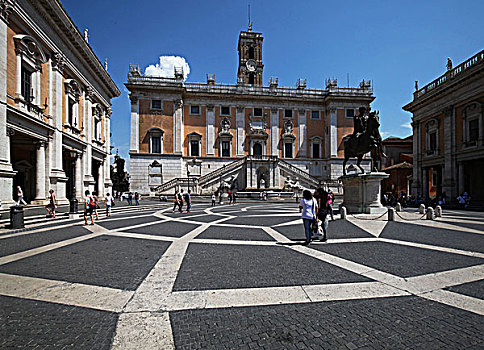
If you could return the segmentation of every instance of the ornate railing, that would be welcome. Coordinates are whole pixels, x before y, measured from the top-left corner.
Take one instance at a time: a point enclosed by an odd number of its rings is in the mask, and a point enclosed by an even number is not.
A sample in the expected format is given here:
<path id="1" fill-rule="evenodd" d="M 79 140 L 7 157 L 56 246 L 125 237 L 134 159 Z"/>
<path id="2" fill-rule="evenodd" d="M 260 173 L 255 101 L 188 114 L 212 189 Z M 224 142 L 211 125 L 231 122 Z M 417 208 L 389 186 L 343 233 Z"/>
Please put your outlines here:
<path id="1" fill-rule="evenodd" d="M 198 180 L 199 185 L 201 186 L 205 186 L 213 180 L 218 178 L 224 174 L 225 173 L 230 172 L 237 168 L 241 166 L 246 162 L 246 157 L 239 159 L 232 162 L 227 165 L 221 167 L 205 175 L 201 176 Z"/>
<path id="2" fill-rule="evenodd" d="M 311 175 L 307 172 L 306 172 L 291 164 L 281 159 L 278 159 L 278 163 L 284 170 L 297 174 L 300 180 L 303 180 L 312 186 L 316 188 L 320 186 L 320 180 Z"/>
<path id="3" fill-rule="evenodd" d="M 154 188 L 155 193 L 162 193 L 174 187 L 179 186 L 191 184 L 192 185 L 197 185 L 199 180 L 195 177 L 189 177 L 191 178 L 185 177 L 181 177 L 177 178 L 174 178 L 169 181 L 162 184 Z"/>
<path id="4" fill-rule="evenodd" d="M 483 50 L 454 68 L 449 70 L 445 73 L 439 77 L 422 88 L 414 92 L 414 100 L 430 92 L 435 90 L 449 81 L 453 79 L 461 74 L 470 68 L 480 63 L 484 62 L 484 50 Z"/>

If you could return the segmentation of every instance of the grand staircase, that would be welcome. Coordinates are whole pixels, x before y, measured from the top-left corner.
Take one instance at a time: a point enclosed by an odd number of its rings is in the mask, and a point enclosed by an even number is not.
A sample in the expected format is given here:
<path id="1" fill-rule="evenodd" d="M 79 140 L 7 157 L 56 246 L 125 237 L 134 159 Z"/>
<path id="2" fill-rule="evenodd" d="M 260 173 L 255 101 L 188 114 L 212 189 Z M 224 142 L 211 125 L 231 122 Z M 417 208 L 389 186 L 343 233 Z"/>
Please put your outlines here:
<path id="1" fill-rule="evenodd" d="M 207 174 L 200 177 L 198 184 L 201 188 L 206 188 L 221 180 L 219 178 L 225 178 L 237 172 L 246 164 L 247 158 L 245 157 L 240 159 L 239 159 L 232 162 Z"/>
<path id="2" fill-rule="evenodd" d="M 309 188 L 316 188 L 320 187 L 320 180 L 313 176 L 308 173 L 309 172 L 304 171 L 282 159 L 278 158 L 277 162 L 280 169 L 284 172 L 290 177 L 295 178 L 302 184 Z"/>

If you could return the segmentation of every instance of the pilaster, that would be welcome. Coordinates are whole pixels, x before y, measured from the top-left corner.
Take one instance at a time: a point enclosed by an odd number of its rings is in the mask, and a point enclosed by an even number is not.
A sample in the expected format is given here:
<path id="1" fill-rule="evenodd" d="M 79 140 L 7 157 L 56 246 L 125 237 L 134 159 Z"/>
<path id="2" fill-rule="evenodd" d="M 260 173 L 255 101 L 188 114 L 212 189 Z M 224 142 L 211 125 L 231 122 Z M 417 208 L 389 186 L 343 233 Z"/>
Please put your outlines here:
<path id="1" fill-rule="evenodd" d="M 215 123 L 214 106 L 212 105 L 207 105 L 206 110 L 206 128 L 207 132 L 206 139 L 206 148 L 207 146 L 206 152 L 207 156 L 210 155 L 212 156 L 215 155 L 214 147 L 215 137 Z"/>
<path id="2" fill-rule="evenodd" d="M 298 111 L 298 154 L 297 152 L 298 157 L 306 157 L 307 155 L 307 119 L 306 112 L 301 110 L 302 111 Z"/>
<path id="3" fill-rule="evenodd" d="M 412 121 L 413 135 L 413 178 L 411 194 L 417 196 L 422 196 L 422 179 L 421 158 L 421 147 L 420 143 L 421 137 L 421 127 L 420 122 L 416 121 Z"/>
<path id="4" fill-rule="evenodd" d="M 330 131 L 329 129 L 330 136 L 329 140 L 330 144 L 330 156 L 333 157 L 337 157 L 337 109 L 334 107 L 330 107 Z"/>
<path id="5" fill-rule="evenodd" d="M 444 109 L 444 140 L 444 159 L 443 186 L 442 191 L 446 194 L 447 198 L 455 198 L 457 195 L 456 188 L 457 170 L 455 156 L 455 146 L 456 142 L 455 129 L 455 109 L 453 106 L 449 106 Z"/>
<path id="6" fill-rule="evenodd" d="M 45 154 L 46 156 L 45 148 L 47 147 L 47 143 L 45 141 L 41 141 L 36 144 L 36 182 L 36 193 L 34 201 L 39 204 L 43 204 L 46 198 L 45 179 L 46 174 L 45 161 Z"/>
<path id="7" fill-rule="evenodd" d="M 183 113 L 183 100 L 178 99 L 174 101 L 174 133 L 173 137 L 174 143 L 174 154 L 183 155 L 184 153 L 183 144 L 184 136 Z"/>
<path id="8" fill-rule="evenodd" d="M 241 106 L 237 106 L 236 111 L 236 155 L 239 156 L 244 156 L 245 152 L 244 151 L 245 127 L 245 108 Z"/>
<path id="9" fill-rule="evenodd" d="M 130 95 L 131 107 L 131 127 L 130 132 L 131 130 L 130 139 L 130 152 L 139 152 L 139 101 L 137 96 Z"/>
<path id="10" fill-rule="evenodd" d="M 271 108 L 270 116 L 271 138 L 271 153 L 269 153 L 273 156 L 279 156 L 279 151 L 278 147 L 280 134 L 279 129 L 279 109 L 275 108 Z"/>

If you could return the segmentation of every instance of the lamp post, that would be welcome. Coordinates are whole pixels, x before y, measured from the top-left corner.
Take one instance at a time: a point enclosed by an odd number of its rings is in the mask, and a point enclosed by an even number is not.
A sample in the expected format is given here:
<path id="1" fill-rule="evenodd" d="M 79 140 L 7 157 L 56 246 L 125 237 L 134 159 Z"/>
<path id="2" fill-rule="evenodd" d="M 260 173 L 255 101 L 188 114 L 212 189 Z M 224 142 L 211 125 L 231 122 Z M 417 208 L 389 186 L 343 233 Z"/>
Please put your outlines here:
<path id="1" fill-rule="evenodd" d="M 189 168 L 189 164 L 188 162 L 186 163 L 187 169 L 187 177 L 188 179 L 187 192 L 190 190 L 190 173 Z"/>
<path id="2" fill-rule="evenodd" d="M 75 166 L 76 160 L 78 156 L 78 153 L 74 151 L 70 151 L 71 161 L 71 174 L 72 172 L 71 181 L 71 187 L 72 191 L 71 193 L 70 204 L 69 217 L 72 218 L 77 218 L 78 216 L 78 202 L 76 198 L 75 173 Z"/>

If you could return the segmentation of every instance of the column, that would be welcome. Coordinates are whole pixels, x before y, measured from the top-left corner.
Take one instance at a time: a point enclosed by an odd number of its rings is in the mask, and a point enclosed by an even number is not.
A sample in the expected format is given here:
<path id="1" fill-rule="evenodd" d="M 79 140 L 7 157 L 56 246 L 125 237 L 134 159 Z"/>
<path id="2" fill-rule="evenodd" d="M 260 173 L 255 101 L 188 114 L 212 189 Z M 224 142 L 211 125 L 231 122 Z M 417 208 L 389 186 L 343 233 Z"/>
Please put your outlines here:
<path id="1" fill-rule="evenodd" d="M 279 109 L 275 108 L 271 108 L 270 116 L 271 140 L 270 138 L 271 148 L 271 153 L 269 153 L 273 156 L 279 156 L 279 149 L 278 149 L 280 133 L 279 130 Z"/>
<path id="2" fill-rule="evenodd" d="M 45 181 L 46 170 L 45 167 L 45 149 L 47 145 L 45 141 L 41 141 L 36 144 L 36 191 L 35 201 L 42 203 L 46 198 Z"/>
<path id="3" fill-rule="evenodd" d="M 214 106 L 212 105 L 207 105 L 206 110 L 206 128 L 207 132 L 206 139 L 206 148 L 207 146 L 206 152 L 207 156 L 210 155 L 214 156 L 215 152 L 214 150 L 215 134 L 215 125 Z"/>
<path id="4" fill-rule="evenodd" d="M 307 120 L 306 111 L 304 110 L 299 110 L 298 113 L 298 156 L 301 157 L 306 157 L 307 155 Z"/>
<path id="5" fill-rule="evenodd" d="M 84 167 L 83 175 L 84 187 L 87 189 L 92 190 L 92 185 L 96 182 L 92 174 L 92 124 L 93 120 L 92 115 L 92 103 L 94 99 L 94 90 L 90 87 L 86 87 L 85 93 L 84 106 L 83 110 L 84 112 L 84 123 L 85 127 L 86 143 L 85 157 L 83 157 L 83 169 Z"/>
<path id="6" fill-rule="evenodd" d="M 421 139 L 420 135 L 421 129 L 420 122 L 416 121 L 412 121 L 413 135 L 413 180 L 412 185 L 411 194 L 417 196 L 422 196 L 422 181 L 421 174 L 422 176 L 421 161 Z"/>
<path id="7" fill-rule="evenodd" d="M 174 153 L 179 155 L 183 155 L 183 141 L 184 137 L 183 122 L 183 102 L 180 98 L 174 101 L 174 138 L 173 136 L 174 144 Z"/>
<path id="8" fill-rule="evenodd" d="M 98 176 L 98 195 L 97 193 L 98 198 L 100 198 L 104 196 L 104 172 L 103 170 L 105 161 L 99 165 Z"/>
<path id="9" fill-rule="evenodd" d="M 453 197 L 447 196 L 447 199 L 450 201 L 454 200 L 457 196 L 464 192 L 465 189 L 464 184 L 464 166 L 463 162 L 459 162 L 458 165 L 458 186 L 458 191 L 457 195 Z"/>
<path id="10" fill-rule="evenodd" d="M 105 114 L 105 134 L 106 136 L 105 140 L 105 144 L 107 155 L 106 159 L 104 163 L 105 188 L 105 189 L 108 193 L 112 193 L 112 183 L 110 175 L 111 156 L 110 137 L 110 120 L 112 112 L 111 108 L 108 108 Z"/>
<path id="11" fill-rule="evenodd" d="M 137 97 L 130 94 L 131 106 L 131 123 L 130 152 L 139 152 L 139 101 Z"/>
<path id="12" fill-rule="evenodd" d="M 9 2 L 3 3 L 4 11 L 0 11 L 0 145 L 3 147 L 0 147 L 0 199 L 4 205 L 13 204 L 12 194 L 13 180 L 14 172 L 12 168 L 10 157 L 10 134 L 13 130 L 7 128 L 7 42 L 7 27 L 8 17 L 12 10 L 12 6 Z"/>
<path id="13" fill-rule="evenodd" d="M 330 152 L 330 156 L 333 157 L 337 157 L 337 147 L 338 149 L 337 140 L 337 109 L 333 107 L 330 107 L 330 128 L 329 132 Z"/>
<path id="14" fill-rule="evenodd" d="M 444 146 L 444 162 L 442 190 L 446 194 L 447 198 L 455 198 L 457 194 L 456 181 L 457 173 L 455 157 L 455 109 L 452 105 L 444 109 L 444 130 L 443 134 Z"/>
<path id="15" fill-rule="evenodd" d="M 245 108 L 241 106 L 237 106 L 236 109 L 236 155 L 239 156 L 244 156 L 245 154 L 244 150 L 245 128 Z"/>
<path id="16" fill-rule="evenodd" d="M 75 164 L 75 182 L 76 192 L 75 194 L 76 198 L 81 198 L 83 197 L 82 192 L 83 194 L 82 177 L 82 154 L 78 154 L 76 157 Z"/>

